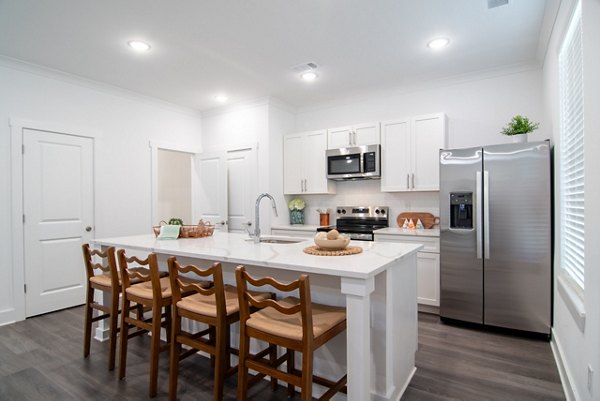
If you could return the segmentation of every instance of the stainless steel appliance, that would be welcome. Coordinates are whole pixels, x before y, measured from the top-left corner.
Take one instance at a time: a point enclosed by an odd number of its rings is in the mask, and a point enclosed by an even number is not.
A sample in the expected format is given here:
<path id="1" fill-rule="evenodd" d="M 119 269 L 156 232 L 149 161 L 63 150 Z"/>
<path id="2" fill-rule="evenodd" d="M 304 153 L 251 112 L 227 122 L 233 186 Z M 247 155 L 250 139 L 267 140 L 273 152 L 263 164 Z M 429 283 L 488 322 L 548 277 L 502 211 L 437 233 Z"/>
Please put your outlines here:
<path id="1" fill-rule="evenodd" d="M 320 227 L 316 231 L 328 231 L 334 228 L 343 234 L 347 235 L 353 240 L 374 241 L 374 235 L 373 230 L 389 227 L 389 207 L 383 206 L 338 206 L 336 209 L 336 226 Z"/>
<path id="2" fill-rule="evenodd" d="M 365 146 L 360 146 L 326 150 L 327 168 L 327 178 L 334 180 L 380 179 L 380 145 L 369 145 Z"/>
<path id="3" fill-rule="evenodd" d="M 440 150 L 440 207 L 441 285 L 440 316 L 445 318 L 550 335 L 551 317 L 552 259 L 551 149 L 549 141 L 527 143 L 506 144 L 464 149 Z"/>

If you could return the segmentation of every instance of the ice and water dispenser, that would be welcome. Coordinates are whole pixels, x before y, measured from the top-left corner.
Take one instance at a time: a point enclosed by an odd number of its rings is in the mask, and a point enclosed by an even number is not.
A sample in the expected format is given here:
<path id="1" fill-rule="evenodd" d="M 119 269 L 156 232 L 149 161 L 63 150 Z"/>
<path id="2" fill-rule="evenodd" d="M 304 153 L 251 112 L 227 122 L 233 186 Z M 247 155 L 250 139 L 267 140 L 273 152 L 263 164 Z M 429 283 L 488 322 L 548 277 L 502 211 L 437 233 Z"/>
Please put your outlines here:
<path id="1" fill-rule="evenodd" d="M 459 229 L 473 229 L 473 192 L 452 192 L 450 195 L 450 228 Z"/>

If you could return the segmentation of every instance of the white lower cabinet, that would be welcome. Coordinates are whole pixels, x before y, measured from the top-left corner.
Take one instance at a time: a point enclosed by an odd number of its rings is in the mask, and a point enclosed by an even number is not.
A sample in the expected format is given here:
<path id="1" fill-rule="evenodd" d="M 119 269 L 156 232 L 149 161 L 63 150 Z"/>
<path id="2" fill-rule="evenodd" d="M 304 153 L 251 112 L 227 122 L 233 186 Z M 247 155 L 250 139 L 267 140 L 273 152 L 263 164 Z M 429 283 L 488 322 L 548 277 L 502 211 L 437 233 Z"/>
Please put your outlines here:
<path id="1" fill-rule="evenodd" d="M 424 248 L 417 254 L 417 296 L 419 305 L 426 305 L 435 307 L 439 307 L 440 293 L 440 270 L 439 237 L 427 237 L 411 235 L 391 234 L 377 234 L 375 231 L 375 241 L 388 242 L 401 242 L 420 243 L 424 244 Z"/>
<path id="2" fill-rule="evenodd" d="M 417 290 L 418 298 L 418 303 L 433 306 L 439 307 L 439 294 L 440 290 L 439 285 L 439 279 L 440 257 L 439 253 L 435 253 L 417 252 L 417 271 L 418 286 Z"/>

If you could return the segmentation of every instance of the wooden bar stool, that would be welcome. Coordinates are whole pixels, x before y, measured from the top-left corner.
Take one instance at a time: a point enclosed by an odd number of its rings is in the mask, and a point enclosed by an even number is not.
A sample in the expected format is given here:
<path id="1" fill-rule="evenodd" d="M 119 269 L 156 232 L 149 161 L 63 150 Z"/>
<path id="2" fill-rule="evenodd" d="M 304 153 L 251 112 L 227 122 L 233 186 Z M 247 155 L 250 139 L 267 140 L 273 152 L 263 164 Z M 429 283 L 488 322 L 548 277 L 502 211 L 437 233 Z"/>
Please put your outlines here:
<path id="1" fill-rule="evenodd" d="M 121 278 L 117 266 L 114 247 L 110 247 L 104 252 L 91 249 L 88 244 L 83 244 L 82 247 L 87 277 L 87 295 L 85 307 L 84 328 L 84 357 L 89 356 L 90 350 L 91 335 L 92 323 L 104 319 L 109 319 L 109 370 L 113 370 L 115 365 L 115 358 L 117 341 L 119 305 L 119 298 L 121 290 Z M 108 293 L 111 299 L 111 306 L 106 306 L 100 303 L 94 301 L 95 289 Z M 134 304 L 138 317 L 143 316 L 144 309 L 142 305 L 138 304 Z M 93 257 L 97 257 L 105 259 L 107 264 L 98 263 L 94 263 Z M 104 312 L 104 314 L 92 317 L 94 309 Z M 146 273 L 150 270 L 143 268 L 131 269 Z M 161 272 L 161 275 L 167 276 L 167 272 Z M 139 280 L 135 280 L 131 283 L 139 282 Z M 96 270 L 101 271 L 96 274 Z"/>
<path id="2" fill-rule="evenodd" d="M 319 400 L 328 400 L 339 391 L 346 392 L 347 374 L 336 382 L 313 375 L 313 352 L 328 341 L 346 329 L 346 315 L 345 308 L 335 307 L 311 303 L 309 277 L 303 273 L 298 280 L 287 284 L 281 283 L 270 277 L 256 279 L 249 275 L 243 266 L 237 266 L 236 277 L 240 307 L 240 340 L 238 384 L 238 401 L 246 400 L 249 383 L 248 376 L 248 368 L 269 376 L 286 381 L 288 385 L 288 396 L 294 396 L 294 386 L 301 387 L 301 401 L 312 401 L 312 382 L 323 385 L 330 388 Z M 265 359 L 258 355 L 250 355 L 249 344 L 251 337 L 287 348 L 285 355 L 275 361 Z M 299 291 L 299 298 L 289 297 L 276 301 L 271 299 L 259 300 L 247 290 L 248 284 L 257 287 L 269 285 L 282 292 Z M 302 370 L 296 370 L 294 364 L 296 351 L 302 353 Z M 285 361 L 287 361 L 287 373 L 277 368 Z M 257 312 L 251 314 L 250 306 L 256 308 Z"/>
<path id="3" fill-rule="evenodd" d="M 121 249 L 117 253 L 120 272 L 122 279 L 122 306 L 119 363 L 119 379 L 123 379 L 126 374 L 127 344 L 129 338 L 146 333 L 151 333 L 149 397 L 156 396 L 157 386 L 159 353 L 170 349 L 169 343 L 171 334 L 171 302 L 172 302 L 170 281 L 168 277 L 161 277 L 156 254 L 151 252 L 146 259 L 142 260 L 134 256 L 126 257 L 125 250 Z M 130 316 L 132 302 L 148 307 L 152 314 L 151 318 L 137 317 Z M 160 335 L 161 327 L 166 327 L 167 343 L 160 346 Z M 139 270 L 137 266 L 148 266 L 148 273 Z M 137 328 L 136 332 L 128 333 L 130 325 Z M 138 265 L 132 268 L 133 262 Z"/>
<path id="4" fill-rule="evenodd" d="M 237 366 L 232 367 L 230 357 L 232 353 L 237 355 L 238 351 L 230 346 L 230 326 L 239 320 L 239 306 L 237 290 L 234 286 L 223 284 L 222 265 L 217 262 L 205 270 L 193 265 L 181 266 L 174 257 L 169 257 L 168 262 L 172 290 L 173 308 L 172 334 L 169 385 L 169 400 L 176 400 L 179 362 L 183 359 L 199 350 L 210 354 L 214 361 L 214 401 L 222 400 L 224 382 L 225 378 L 237 372 Z M 182 317 L 209 325 L 208 329 L 195 333 L 188 332 L 182 329 L 181 324 Z M 214 285 L 210 288 L 202 287 L 197 284 L 184 281 L 181 274 L 193 274 L 200 278 L 212 278 Z M 251 292 L 255 298 L 261 300 L 272 298 L 275 294 L 268 292 Z M 193 294 L 182 299 L 182 292 L 193 292 Z M 275 347 L 270 347 L 263 354 L 270 352 L 274 355 Z M 192 348 L 182 353 L 182 344 Z"/>
<path id="5" fill-rule="evenodd" d="M 87 294 L 85 306 L 84 329 L 84 358 L 89 356 L 91 339 L 92 323 L 100 320 L 109 319 L 109 348 L 108 369 L 113 371 L 115 364 L 115 360 L 117 336 L 117 322 L 119 310 L 119 302 L 120 282 L 117 271 L 114 247 L 110 247 L 104 252 L 97 250 L 92 250 L 88 244 L 83 244 L 82 247 L 87 277 Z M 95 290 L 102 291 L 110 295 L 111 302 L 109 307 L 99 303 L 94 301 Z M 94 263 L 93 258 L 94 256 L 105 259 L 107 264 L 98 263 Z M 104 313 L 92 318 L 94 309 Z M 100 270 L 97 275 L 95 270 Z"/>

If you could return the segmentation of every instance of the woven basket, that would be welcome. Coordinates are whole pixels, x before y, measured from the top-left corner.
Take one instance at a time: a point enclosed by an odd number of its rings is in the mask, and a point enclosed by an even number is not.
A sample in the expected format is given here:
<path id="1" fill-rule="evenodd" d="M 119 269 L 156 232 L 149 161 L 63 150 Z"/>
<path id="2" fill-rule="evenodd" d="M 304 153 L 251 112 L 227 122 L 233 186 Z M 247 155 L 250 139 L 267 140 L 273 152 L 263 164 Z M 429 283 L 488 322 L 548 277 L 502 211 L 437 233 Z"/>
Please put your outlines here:
<path id="1" fill-rule="evenodd" d="M 211 236 L 213 235 L 215 226 L 210 224 L 210 222 L 205 222 L 201 219 L 197 225 L 181 225 L 180 230 L 179 238 L 197 238 Z M 159 224 L 158 226 L 153 226 L 153 231 L 156 238 L 160 234 L 160 230 L 161 226 L 169 224 L 163 220 Z"/>

